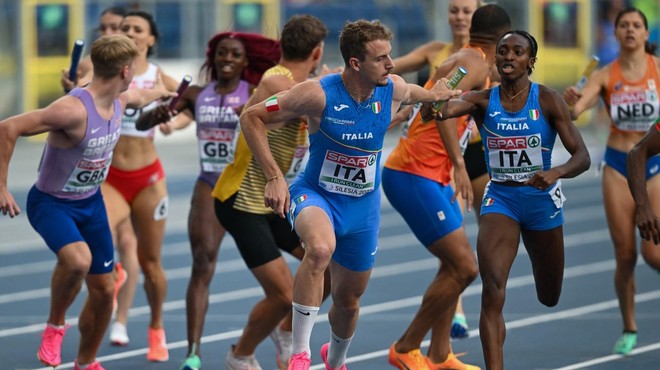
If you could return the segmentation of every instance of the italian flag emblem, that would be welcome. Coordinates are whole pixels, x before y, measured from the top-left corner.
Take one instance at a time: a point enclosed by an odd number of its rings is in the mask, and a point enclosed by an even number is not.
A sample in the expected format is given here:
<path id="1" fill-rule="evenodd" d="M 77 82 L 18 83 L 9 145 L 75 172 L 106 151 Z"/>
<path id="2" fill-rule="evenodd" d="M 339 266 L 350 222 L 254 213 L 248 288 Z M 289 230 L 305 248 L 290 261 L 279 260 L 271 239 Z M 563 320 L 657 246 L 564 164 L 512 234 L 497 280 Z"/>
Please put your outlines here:
<path id="1" fill-rule="evenodd" d="M 538 109 L 532 109 L 530 110 L 529 111 L 529 116 L 531 119 L 535 121 L 539 119 L 540 117 L 540 113 Z"/>
<path id="2" fill-rule="evenodd" d="M 309 197 L 305 194 L 304 194 L 300 196 L 293 201 L 297 204 L 299 204 L 307 199 Z"/>
<path id="3" fill-rule="evenodd" d="M 381 103 L 379 101 L 371 104 L 372 111 L 376 114 L 377 114 L 381 111 L 382 107 Z"/>
<path id="4" fill-rule="evenodd" d="M 656 120 L 655 125 L 655 127 L 657 131 L 660 131 L 660 117 Z"/>
<path id="5" fill-rule="evenodd" d="M 490 206 L 494 203 L 494 199 L 492 198 L 485 198 L 483 201 L 483 206 Z"/>
<path id="6" fill-rule="evenodd" d="M 267 112 L 274 112 L 279 110 L 279 107 L 278 103 L 277 98 L 276 96 L 272 96 L 265 101 L 265 104 Z"/>

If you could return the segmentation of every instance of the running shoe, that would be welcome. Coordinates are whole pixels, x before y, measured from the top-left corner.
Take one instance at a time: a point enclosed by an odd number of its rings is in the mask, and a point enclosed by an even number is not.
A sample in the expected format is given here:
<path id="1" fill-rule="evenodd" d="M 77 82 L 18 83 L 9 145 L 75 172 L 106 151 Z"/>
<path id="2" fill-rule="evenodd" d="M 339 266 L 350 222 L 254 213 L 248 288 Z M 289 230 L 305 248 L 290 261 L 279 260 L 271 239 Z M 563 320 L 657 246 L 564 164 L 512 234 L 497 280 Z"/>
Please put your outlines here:
<path id="1" fill-rule="evenodd" d="M 344 365 L 343 364 L 340 368 L 334 369 L 336 368 L 331 368 L 327 360 L 329 347 L 329 343 L 326 343 L 321 347 L 320 354 L 324 364 L 326 368 L 326 370 L 347 370 L 346 366 Z"/>
<path id="2" fill-rule="evenodd" d="M 226 359 L 226 366 L 228 370 L 262 370 L 259 364 L 254 355 L 246 356 L 234 356 L 234 350 L 235 346 L 233 344 L 232 347 L 227 354 Z"/>
<path id="3" fill-rule="evenodd" d="M 180 370 L 200 370 L 201 368 L 201 359 L 195 354 L 190 354 L 185 360 L 180 368 Z"/>
<path id="4" fill-rule="evenodd" d="M 303 353 L 293 354 L 291 357 L 287 370 L 309 370 L 311 364 L 311 360 L 307 352 L 301 352 Z"/>
<path id="5" fill-rule="evenodd" d="M 147 360 L 154 362 L 164 362 L 168 361 L 169 357 L 168 350 L 166 342 L 165 332 L 163 328 L 157 329 L 148 328 L 148 345 Z"/>
<path id="6" fill-rule="evenodd" d="M 458 313 L 454 315 L 450 333 L 451 338 L 456 339 L 461 339 L 468 338 L 469 336 L 468 326 L 466 318 L 464 314 Z"/>
<path id="7" fill-rule="evenodd" d="M 98 361 L 96 361 L 88 365 L 86 365 L 85 370 L 105 370 Z M 80 370 L 77 360 L 74 363 L 74 370 Z"/>
<path id="8" fill-rule="evenodd" d="M 628 332 L 624 332 L 620 338 L 616 341 L 613 351 L 614 354 L 629 355 L 637 344 L 637 333 Z"/>
<path id="9" fill-rule="evenodd" d="M 427 363 L 426 358 L 419 349 L 415 349 L 407 353 L 400 353 L 396 351 L 395 346 L 396 342 L 390 346 L 388 358 L 389 363 L 395 367 L 402 370 L 429 370 Z"/>
<path id="10" fill-rule="evenodd" d="M 112 316 L 115 316 L 118 305 L 118 299 L 117 299 L 119 291 L 126 282 L 128 277 L 125 269 L 123 269 L 122 264 L 118 261 L 115 265 L 117 272 L 116 278 L 114 283 L 113 304 Z"/>
<path id="11" fill-rule="evenodd" d="M 433 363 L 429 357 L 425 357 L 427 365 L 430 370 L 479 370 L 481 369 L 477 366 L 466 364 L 461 362 L 457 357 L 463 355 L 464 353 L 457 355 L 450 352 L 446 360 L 442 363 Z"/>
<path id="12" fill-rule="evenodd" d="M 270 333 L 270 337 L 274 343 L 276 348 L 276 362 L 278 366 L 279 370 L 286 370 L 292 353 L 292 332 L 283 331 L 277 328 Z"/>
<path id="13" fill-rule="evenodd" d="M 127 332 L 126 326 L 124 324 L 115 321 L 112 325 L 110 329 L 110 342 L 112 346 L 124 346 L 128 345 L 129 341 L 130 341 Z"/>
<path id="14" fill-rule="evenodd" d="M 49 324 L 47 324 L 42 336 L 42 341 L 37 354 L 39 360 L 45 365 L 55 367 L 61 364 L 61 350 L 63 338 L 70 325 L 66 325 L 60 329 Z"/>

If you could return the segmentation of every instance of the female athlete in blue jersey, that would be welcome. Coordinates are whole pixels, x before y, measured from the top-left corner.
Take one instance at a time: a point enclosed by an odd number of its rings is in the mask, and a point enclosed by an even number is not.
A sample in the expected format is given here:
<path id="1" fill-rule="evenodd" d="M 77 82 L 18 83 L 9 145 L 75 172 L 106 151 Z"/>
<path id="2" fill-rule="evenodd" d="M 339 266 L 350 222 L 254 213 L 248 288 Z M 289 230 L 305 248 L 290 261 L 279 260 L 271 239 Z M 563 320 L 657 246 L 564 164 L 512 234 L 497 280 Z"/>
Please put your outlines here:
<path id="1" fill-rule="evenodd" d="M 551 307 L 558 303 L 562 285 L 564 264 L 563 219 L 562 208 L 564 199 L 559 179 L 575 177 L 590 167 L 590 156 L 577 128 L 572 122 L 568 107 L 560 94 L 545 86 L 531 82 L 529 77 L 534 67 L 538 47 L 535 39 L 525 31 L 511 31 L 501 36 L 496 49 L 496 65 L 501 78 L 501 85 L 487 90 L 469 93 L 444 105 L 438 115 L 439 120 L 471 114 L 480 128 L 490 180 L 482 202 L 477 248 L 481 276 L 483 282 L 480 333 L 487 368 L 493 370 L 503 369 L 503 350 L 505 327 L 502 313 L 505 297 L 505 288 L 511 266 L 517 253 L 521 234 L 532 264 L 539 302 Z M 555 167 L 551 167 L 551 155 L 557 133 L 571 157 L 567 162 Z M 426 116 L 430 115 L 430 110 L 423 108 Z"/>

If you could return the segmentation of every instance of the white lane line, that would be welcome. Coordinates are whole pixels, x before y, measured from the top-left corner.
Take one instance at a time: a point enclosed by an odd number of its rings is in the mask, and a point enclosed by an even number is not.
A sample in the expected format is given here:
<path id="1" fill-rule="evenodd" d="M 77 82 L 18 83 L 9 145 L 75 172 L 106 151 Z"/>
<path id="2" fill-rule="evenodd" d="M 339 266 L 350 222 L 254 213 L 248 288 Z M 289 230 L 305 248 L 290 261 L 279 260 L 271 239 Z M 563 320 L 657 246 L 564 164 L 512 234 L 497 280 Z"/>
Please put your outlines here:
<path id="1" fill-rule="evenodd" d="M 623 359 L 631 356 L 653 351 L 660 349 L 660 342 L 637 348 L 632 351 L 629 356 L 617 355 L 613 354 L 598 358 L 582 362 L 569 365 L 564 367 L 558 368 L 552 370 L 575 370 L 586 369 L 590 366 L 611 362 Z"/>

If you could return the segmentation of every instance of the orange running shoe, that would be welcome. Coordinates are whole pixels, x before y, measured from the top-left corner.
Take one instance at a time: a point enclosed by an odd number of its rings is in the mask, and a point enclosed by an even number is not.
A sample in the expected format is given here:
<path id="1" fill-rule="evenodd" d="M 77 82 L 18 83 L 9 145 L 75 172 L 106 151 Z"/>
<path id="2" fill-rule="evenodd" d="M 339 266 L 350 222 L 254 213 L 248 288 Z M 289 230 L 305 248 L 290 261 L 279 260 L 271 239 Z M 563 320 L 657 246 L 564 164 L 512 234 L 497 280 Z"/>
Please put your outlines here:
<path id="1" fill-rule="evenodd" d="M 431 359 L 425 356 L 429 370 L 481 370 L 480 367 L 463 363 L 456 357 L 466 354 L 464 353 L 457 355 L 450 352 L 447 358 L 444 362 L 440 363 L 433 363 Z"/>
<path id="2" fill-rule="evenodd" d="M 113 301 L 113 305 L 112 316 L 116 316 L 115 315 L 118 305 L 118 301 L 117 299 L 119 291 L 126 282 L 128 277 L 126 270 L 122 266 L 120 262 L 115 263 L 116 273 L 116 277 L 114 285 Z"/>
<path id="3" fill-rule="evenodd" d="M 419 349 L 415 349 L 409 352 L 405 353 L 400 353 L 396 351 L 395 346 L 396 342 L 390 346 L 389 351 L 388 360 L 390 364 L 397 368 L 401 370 L 429 370 L 429 366 L 427 365 L 426 356 L 423 355 Z"/>
<path id="4" fill-rule="evenodd" d="M 148 345 L 147 360 L 154 362 L 164 362 L 168 361 L 169 357 L 168 349 L 166 343 L 165 332 L 163 328 L 157 329 L 148 328 Z"/>

